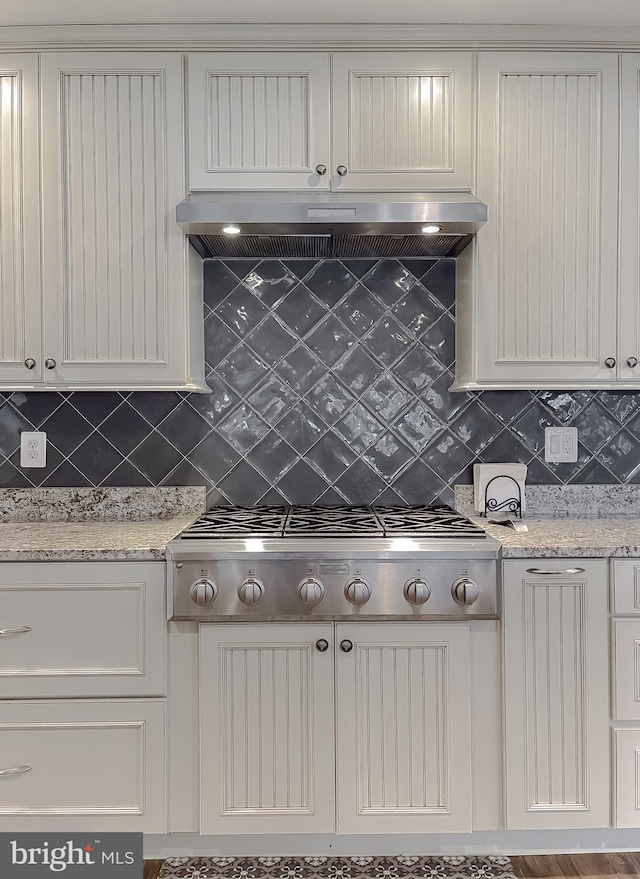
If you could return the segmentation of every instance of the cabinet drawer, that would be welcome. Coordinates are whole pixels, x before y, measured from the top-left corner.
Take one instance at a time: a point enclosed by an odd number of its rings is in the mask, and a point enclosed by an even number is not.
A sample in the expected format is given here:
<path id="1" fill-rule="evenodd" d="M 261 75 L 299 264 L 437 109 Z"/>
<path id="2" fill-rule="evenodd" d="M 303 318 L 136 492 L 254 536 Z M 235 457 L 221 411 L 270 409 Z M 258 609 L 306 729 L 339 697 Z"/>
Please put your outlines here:
<path id="1" fill-rule="evenodd" d="M 615 762 L 614 792 L 614 826 L 618 828 L 640 828 L 640 729 L 613 729 Z"/>
<path id="2" fill-rule="evenodd" d="M 613 596 L 613 614 L 636 614 L 640 616 L 640 560 L 614 560 L 612 564 Z"/>
<path id="3" fill-rule="evenodd" d="M 640 720 L 640 620 L 630 619 L 613 621 L 615 698 L 614 715 L 618 720 Z"/>
<path id="4" fill-rule="evenodd" d="M 4 830 L 64 830 L 69 828 L 90 830 L 164 832 L 164 702 L 159 700 L 112 701 L 0 702 L 0 772 L 29 766 L 25 771 L 0 775 L 0 819 Z"/>
<path id="5" fill-rule="evenodd" d="M 0 698 L 66 696 L 107 696 L 160 695 L 164 694 L 165 584 L 165 566 L 161 563 L 106 563 L 0 564 Z"/>

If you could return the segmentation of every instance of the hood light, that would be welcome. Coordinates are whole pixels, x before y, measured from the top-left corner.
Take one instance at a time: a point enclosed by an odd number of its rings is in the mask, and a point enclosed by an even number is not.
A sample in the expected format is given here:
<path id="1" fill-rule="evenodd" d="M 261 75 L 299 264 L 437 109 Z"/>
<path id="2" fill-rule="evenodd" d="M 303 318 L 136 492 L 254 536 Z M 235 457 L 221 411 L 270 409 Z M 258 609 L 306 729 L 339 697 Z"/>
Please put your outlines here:
<path id="1" fill-rule="evenodd" d="M 222 231 L 226 234 L 231 235 L 239 234 L 242 230 L 240 228 L 234 225 L 230 225 L 223 227 Z"/>
<path id="2" fill-rule="evenodd" d="M 426 234 L 436 234 L 442 230 L 442 227 L 438 225 L 427 225 L 422 227 L 421 231 Z"/>

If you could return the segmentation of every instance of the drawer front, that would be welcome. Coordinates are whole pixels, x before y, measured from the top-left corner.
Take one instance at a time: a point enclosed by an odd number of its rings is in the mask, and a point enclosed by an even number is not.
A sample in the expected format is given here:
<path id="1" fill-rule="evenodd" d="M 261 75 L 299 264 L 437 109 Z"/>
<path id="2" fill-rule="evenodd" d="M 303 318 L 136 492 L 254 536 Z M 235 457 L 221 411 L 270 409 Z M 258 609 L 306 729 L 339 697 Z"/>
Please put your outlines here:
<path id="1" fill-rule="evenodd" d="M 640 828 L 640 729 L 613 729 L 615 762 L 614 826 L 618 828 Z"/>
<path id="2" fill-rule="evenodd" d="M 163 563 L 114 563 L 0 564 L 0 698 L 32 697 L 164 695 L 165 592 L 165 567 Z"/>
<path id="3" fill-rule="evenodd" d="M 640 720 L 640 620 L 630 619 L 618 620 L 613 621 L 614 659 L 615 664 L 613 676 L 615 683 L 615 689 L 614 693 L 615 703 L 614 710 L 615 718 L 619 720 Z"/>
<path id="4" fill-rule="evenodd" d="M 159 700 L 122 701 L 0 702 L 0 822 L 4 830 L 67 830 L 70 826 L 75 829 L 137 831 L 164 833 L 164 702 Z"/>
<path id="5" fill-rule="evenodd" d="M 614 560 L 612 564 L 613 582 L 613 614 L 631 614 L 640 615 L 640 561 L 636 560 L 624 559 L 626 560 Z"/>

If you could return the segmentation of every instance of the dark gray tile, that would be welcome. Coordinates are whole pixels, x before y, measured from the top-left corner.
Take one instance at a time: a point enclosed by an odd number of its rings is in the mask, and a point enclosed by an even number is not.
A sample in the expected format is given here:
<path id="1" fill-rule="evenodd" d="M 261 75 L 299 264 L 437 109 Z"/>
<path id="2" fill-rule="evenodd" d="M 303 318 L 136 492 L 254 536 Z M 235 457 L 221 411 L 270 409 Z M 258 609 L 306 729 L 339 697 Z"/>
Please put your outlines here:
<path id="1" fill-rule="evenodd" d="M 381 492 L 387 487 L 385 481 L 363 460 L 359 459 L 349 468 L 343 474 L 334 485 L 350 504 L 368 504 L 373 503 Z"/>
<path id="2" fill-rule="evenodd" d="M 568 483 L 572 476 L 578 472 L 587 462 L 591 458 L 591 454 L 583 445 L 579 440 L 578 445 L 578 457 L 577 462 L 567 462 L 559 463 L 545 462 L 545 466 L 553 473 L 555 474 L 562 483 Z"/>
<path id="3" fill-rule="evenodd" d="M 272 366 L 288 354 L 297 343 L 297 338 L 292 334 L 273 317 L 270 316 L 246 337 L 247 344 L 260 356 L 263 361 Z"/>
<path id="4" fill-rule="evenodd" d="M 395 364 L 392 371 L 394 376 L 416 394 L 424 392 L 443 372 L 443 366 L 419 341 Z"/>
<path id="5" fill-rule="evenodd" d="M 206 496 L 206 508 L 208 510 L 216 506 L 231 506 L 230 501 L 214 486 L 207 491 Z"/>
<path id="6" fill-rule="evenodd" d="M 445 484 L 436 473 L 421 460 L 417 460 L 406 469 L 395 481 L 393 487 L 394 491 L 400 495 L 405 503 L 414 505 L 433 503 L 436 499 L 446 488 Z"/>
<path id="7" fill-rule="evenodd" d="M 373 360 L 360 346 L 354 345 L 347 355 L 334 367 L 333 372 L 349 389 L 353 393 L 358 396 L 369 387 L 382 372 L 384 368 L 378 362 Z"/>
<path id="8" fill-rule="evenodd" d="M 181 454 L 162 436 L 154 431 L 142 442 L 130 456 L 130 458 L 134 465 L 146 475 L 154 485 L 158 485 L 163 478 L 169 474 L 182 459 Z"/>
<path id="9" fill-rule="evenodd" d="M 375 506 L 407 506 L 406 501 L 390 488 L 386 488 L 375 500 Z"/>
<path id="10" fill-rule="evenodd" d="M 526 482 L 533 485 L 545 484 L 561 484 L 559 477 L 548 468 L 543 461 L 538 458 L 534 458 L 527 463 L 527 471 Z"/>
<path id="11" fill-rule="evenodd" d="M 305 458 L 312 463 L 329 482 L 335 482 L 348 466 L 352 464 L 356 457 L 354 453 L 340 438 L 330 431 L 323 436 L 306 454 Z"/>
<path id="12" fill-rule="evenodd" d="M 68 461 L 64 461 L 46 480 L 42 483 L 43 487 L 88 487 L 93 484 Z"/>
<path id="13" fill-rule="evenodd" d="M 152 484 L 149 479 L 145 476 L 127 460 L 126 460 L 112 472 L 102 481 L 101 485 L 109 487 L 146 487 Z M 175 484 L 185 485 L 189 483 L 181 482 Z"/>
<path id="14" fill-rule="evenodd" d="M 366 287 L 377 295 L 386 307 L 390 307 L 408 291 L 415 283 L 415 278 L 409 271 L 396 260 L 386 259 L 378 262 L 375 267 L 363 280 Z"/>
<path id="15" fill-rule="evenodd" d="M 93 426 L 67 402 L 60 406 L 42 425 L 42 430 L 46 432 L 48 441 L 53 443 L 64 455 L 69 456 L 94 430 Z M 1 426 L 1 409 L 0 412 L 0 448 L 2 447 Z"/>
<path id="16" fill-rule="evenodd" d="M 558 421 L 552 417 L 548 409 L 536 400 L 511 424 L 511 431 L 530 449 L 537 454 L 545 449 L 545 428 L 550 427 L 558 427 Z"/>
<path id="17" fill-rule="evenodd" d="M 123 455 L 119 452 L 103 437 L 99 433 L 94 433 L 73 453 L 72 460 L 73 464 L 84 474 L 91 484 L 97 485 L 113 470 L 123 461 Z"/>
<path id="18" fill-rule="evenodd" d="M 439 436 L 425 451 L 421 458 L 446 483 L 451 482 L 456 475 L 469 465 L 473 457 L 468 448 L 454 435 L 447 431 Z"/>
<path id="19" fill-rule="evenodd" d="M 203 486 L 207 488 L 211 486 L 202 473 L 195 468 L 189 461 L 183 460 L 163 479 L 161 484 L 164 486 Z"/>
<path id="20" fill-rule="evenodd" d="M 416 279 L 422 278 L 425 273 L 435 266 L 438 260 L 433 258 L 416 258 L 404 259 L 402 258 L 398 260 L 407 270 L 413 274 Z"/>
<path id="21" fill-rule="evenodd" d="M 215 314 L 235 333 L 242 338 L 252 331 L 269 313 L 264 304 L 244 286 L 238 286 L 216 310 Z"/>
<path id="22" fill-rule="evenodd" d="M 614 416 L 618 420 L 623 423 L 634 416 L 640 409 L 640 392 L 628 391 L 619 392 L 615 391 L 604 391 L 597 394 L 598 402 L 605 406 Z"/>
<path id="23" fill-rule="evenodd" d="M 185 455 L 211 431 L 211 424 L 191 407 L 186 399 L 157 426 L 158 431 Z"/>
<path id="24" fill-rule="evenodd" d="M 37 428 L 64 402 L 65 397 L 56 392 L 36 392 L 30 393 L 16 392 L 6 396 L 13 407 L 28 421 Z M 102 393 L 96 393 L 95 397 L 100 397 Z"/>
<path id="25" fill-rule="evenodd" d="M 635 437 L 640 440 L 640 413 L 629 420 L 626 426 L 628 431 Z"/>
<path id="26" fill-rule="evenodd" d="M 378 261 L 377 259 L 350 259 L 348 260 L 341 260 L 342 263 L 355 278 L 360 279 L 367 275 L 374 267 Z"/>
<path id="27" fill-rule="evenodd" d="M 455 303 L 455 273 L 456 267 L 454 259 L 444 258 L 439 260 L 431 267 L 427 271 L 421 278 L 421 282 L 446 309 L 450 308 Z"/>
<path id="28" fill-rule="evenodd" d="M 239 278 L 225 263 L 219 260 L 206 259 L 203 263 L 204 301 L 211 309 L 215 309 L 224 299 L 239 284 Z"/>
<path id="29" fill-rule="evenodd" d="M 186 401 L 213 426 L 219 423 L 232 408 L 241 400 L 234 391 L 214 373 L 207 378 L 207 383 L 212 389 L 212 394 L 189 394 Z"/>
<path id="30" fill-rule="evenodd" d="M 140 416 L 128 403 L 121 401 L 121 406 L 101 424 L 100 431 L 116 448 L 126 456 L 150 433 L 152 429 L 147 421 Z M 188 404 L 184 403 L 175 411 L 179 411 L 180 407 Z"/>
<path id="31" fill-rule="evenodd" d="M 532 392 L 526 391 L 484 391 L 479 397 L 482 401 L 482 405 L 498 417 L 504 424 L 510 424 L 535 398 Z"/>
<path id="32" fill-rule="evenodd" d="M 400 470 L 415 458 L 415 453 L 391 432 L 385 432 L 376 443 L 363 454 L 363 459 L 369 464 L 382 476 L 388 480 L 392 480 Z"/>
<path id="33" fill-rule="evenodd" d="M 412 343 L 412 338 L 393 316 L 385 316 L 361 341 L 372 355 L 380 360 L 387 366 L 391 366 L 401 355 L 405 354 Z"/>
<path id="34" fill-rule="evenodd" d="M 334 429 L 345 441 L 350 447 L 360 453 L 373 444 L 384 431 L 384 427 L 362 404 L 358 403 L 346 412 L 334 425 Z"/>
<path id="35" fill-rule="evenodd" d="M 277 482 L 294 462 L 298 459 L 298 455 L 294 449 L 286 443 L 278 433 L 272 430 L 248 453 L 247 458 L 253 466 L 257 468 L 271 483 Z"/>
<path id="36" fill-rule="evenodd" d="M 0 452 L 8 458 L 20 445 L 22 431 L 32 431 L 34 426 L 7 402 L 4 402 L 0 407 Z"/>
<path id="37" fill-rule="evenodd" d="M 533 456 L 531 450 L 521 443 L 514 434 L 505 429 L 482 450 L 478 455 L 481 461 L 489 463 L 498 463 L 502 462 L 517 463 L 528 463 Z"/>
<path id="38" fill-rule="evenodd" d="M 473 399 L 473 395 L 465 392 L 458 392 L 450 393 L 448 389 L 453 381 L 453 375 L 447 371 L 440 374 L 422 394 L 422 398 L 445 424 L 449 422 L 467 406 Z"/>
<path id="39" fill-rule="evenodd" d="M 552 391 L 543 391 L 537 395 L 543 404 L 547 406 L 559 421 L 563 424 L 569 423 L 592 399 L 592 394 L 588 391 L 564 391 L 560 392 Z"/>
<path id="40" fill-rule="evenodd" d="M 298 284 L 277 307 L 275 311 L 276 316 L 300 337 L 309 332 L 327 313 L 326 309 L 302 284 Z"/>
<path id="41" fill-rule="evenodd" d="M 294 409 L 290 410 L 275 426 L 277 431 L 301 454 L 305 453 L 320 437 L 326 431 L 326 427 L 305 402 L 299 402 Z"/>
<path id="42" fill-rule="evenodd" d="M 577 428 L 580 441 L 591 451 L 596 452 L 608 440 L 613 436 L 619 428 L 619 424 L 607 410 L 594 400 L 572 420 L 571 425 Z"/>
<path id="43" fill-rule="evenodd" d="M 231 413 L 219 425 L 217 430 L 242 453 L 248 451 L 263 437 L 268 433 L 269 427 L 267 423 L 250 409 L 246 404 L 242 404 Z"/>
<path id="44" fill-rule="evenodd" d="M 615 484 L 620 481 L 605 467 L 594 457 L 577 473 L 571 478 L 570 482 L 576 484 Z"/>
<path id="45" fill-rule="evenodd" d="M 329 507 L 342 506 L 348 503 L 347 499 L 342 495 L 333 487 L 331 487 L 316 499 L 314 503 L 318 506 Z"/>
<path id="46" fill-rule="evenodd" d="M 305 285 L 328 307 L 333 307 L 355 285 L 356 281 L 344 264 L 334 260 L 323 260 L 315 268 L 305 279 Z"/>
<path id="47" fill-rule="evenodd" d="M 134 392 L 127 398 L 127 402 L 152 424 L 156 425 L 179 404 L 182 398 L 178 393 L 172 392 Z"/>
<path id="48" fill-rule="evenodd" d="M 25 474 L 32 484 L 39 486 L 57 469 L 64 459 L 58 450 L 49 442 L 46 451 L 46 466 L 43 468 L 20 468 L 20 453 L 18 449 L 11 457 L 10 461 L 16 469 Z"/>
<path id="49" fill-rule="evenodd" d="M 116 392 L 75 392 L 68 397 L 70 404 L 80 412 L 93 426 L 97 426 L 103 422 L 107 417 L 119 407 L 123 399 L 122 395 Z"/>
<path id="50" fill-rule="evenodd" d="M 289 268 L 281 262 L 276 260 L 265 260 L 248 273 L 244 281 L 245 286 L 270 309 L 289 292 L 297 283 L 296 274 Z"/>
<path id="51" fill-rule="evenodd" d="M 190 463 L 199 469 L 209 481 L 214 483 L 221 479 L 240 459 L 239 453 L 222 437 L 215 430 L 193 449 L 189 457 Z"/>
<path id="52" fill-rule="evenodd" d="M 464 411 L 451 422 L 450 429 L 476 454 L 503 429 L 503 425 L 493 414 L 486 411 L 477 401 L 473 401 Z"/>
<path id="53" fill-rule="evenodd" d="M 325 492 L 328 487 L 328 482 L 308 464 L 300 459 L 277 483 L 275 487 L 293 504 L 313 503 L 318 496 Z"/>
<path id="54" fill-rule="evenodd" d="M 28 478 L 25 471 L 17 469 L 9 460 L 5 460 L 0 466 L 0 488 L 14 488 L 33 487 L 33 483 Z"/>
<path id="55" fill-rule="evenodd" d="M 409 291 L 392 309 L 393 314 L 414 336 L 418 337 L 443 314 L 443 309 L 440 303 L 429 295 L 425 288 L 420 285 L 416 284 Z"/>
<path id="56" fill-rule="evenodd" d="M 260 258 L 234 258 L 230 257 L 223 260 L 222 261 L 227 268 L 240 280 L 242 280 L 250 274 L 261 262 Z"/>
<path id="57" fill-rule="evenodd" d="M 389 423 L 405 408 L 414 400 L 413 396 L 395 380 L 390 373 L 386 373 L 366 391 L 362 398 L 367 404 L 384 422 Z"/>
<path id="58" fill-rule="evenodd" d="M 441 430 L 443 425 L 428 406 L 419 400 L 412 406 L 399 418 L 394 427 L 411 446 L 420 453 L 433 437 Z"/>
<path id="59" fill-rule="evenodd" d="M 354 400 L 353 396 L 339 384 L 332 375 L 328 375 L 312 389 L 307 398 L 310 405 L 326 423 L 330 425 L 334 424 Z"/>
<path id="60" fill-rule="evenodd" d="M 324 320 L 315 327 L 305 340 L 307 346 L 329 367 L 333 366 L 351 347 L 357 341 L 351 332 L 333 315 L 329 314 Z"/>
<path id="61" fill-rule="evenodd" d="M 283 265 L 299 280 L 301 280 L 315 268 L 319 264 L 320 260 L 316 259 L 308 259 L 302 258 L 300 259 L 290 259 L 282 260 Z"/>
<path id="62" fill-rule="evenodd" d="M 299 394 L 304 394 L 326 373 L 327 369 L 302 343 L 295 349 L 275 368 L 275 372 L 295 391 Z"/>
<path id="63" fill-rule="evenodd" d="M 215 367 L 233 350 L 240 341 L 238 336 L 214 313 L 206 318 L 204 324 L 204 336 L 205 360 L 210 366 Z"/>
<path id="64" fill-rule="evenodd" d="M 217 487 L 232 504 L 254 504 L 269 490 L 270 486 L 262 476 L 246 461 L 241 461 L 219 483 Z"/>
<path id="65" fill-rule="evenodd" d="M 248 349 L 242 346 L 222 361 L 217 370 L 219 376 L 236 391 L 241 394 L 248 394 L 264 377 L 268 371 L 267 367 Z"/>
<path id="66" fill-rule="evenodd" d="M 288 503 L 287 499 L 274 488 L 270 488 L 264 495 L 259 498 L 259 502 L 261 505 L 278 506 L 286 505 Z"/>
<path id="67" fill-rule="evenodd" d="M 253 408 L 257 410 L 271 426 L 280 419 L 287 410 L 296 403 L 297 397 L 291 389 L 272 374 L 267 379 L 248 399 Z"/>
<path id="68" fill-rule="evenodd" d="M 617 436 L 600 449 L 598 457 L 603 464 L 623 481 L 627 481 L 640 473 L 640 443 L 633 435 L 623 428 Z"/>
<path id="69" fill-rule="evenodd" d="M 448 367 L 453 363 L 455 356 L 455 321 L 446 313 L 437 321 L 428 327 L 421 337 L 421 341 L 442 364 Z"/>
<path id="70" fill-rule="evenodd" d="M 335 309 L 334 313 L 356 337 L 360 338 L 381 318 L 385 310 L 383 306 L 375 296 L 362 285 L 358 284 L 349 294 Z"/>

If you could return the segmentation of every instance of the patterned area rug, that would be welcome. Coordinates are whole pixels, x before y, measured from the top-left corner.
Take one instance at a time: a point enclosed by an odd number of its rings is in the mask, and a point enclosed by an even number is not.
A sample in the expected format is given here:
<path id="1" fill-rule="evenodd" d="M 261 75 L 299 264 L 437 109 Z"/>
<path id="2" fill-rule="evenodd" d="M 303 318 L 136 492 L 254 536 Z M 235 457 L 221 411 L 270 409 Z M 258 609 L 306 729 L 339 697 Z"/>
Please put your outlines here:
<path id="1" fill-rule="evenodd" d="M 392 857 L 370 856 L 326 857 L 318 856 L 290 857 L 263 857 L 249 858 L 223 857 L 176 857 L 165 860 L 157 879 L 257 879 L 515 879 L 510 859 L 504 856 L 427 856 L 396 856 Z"/>

